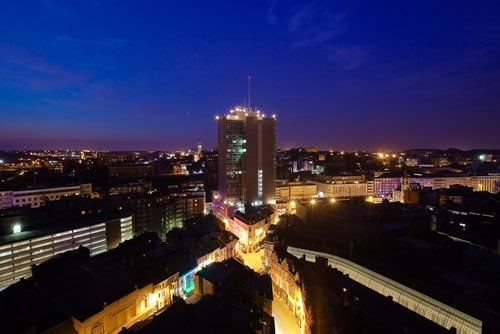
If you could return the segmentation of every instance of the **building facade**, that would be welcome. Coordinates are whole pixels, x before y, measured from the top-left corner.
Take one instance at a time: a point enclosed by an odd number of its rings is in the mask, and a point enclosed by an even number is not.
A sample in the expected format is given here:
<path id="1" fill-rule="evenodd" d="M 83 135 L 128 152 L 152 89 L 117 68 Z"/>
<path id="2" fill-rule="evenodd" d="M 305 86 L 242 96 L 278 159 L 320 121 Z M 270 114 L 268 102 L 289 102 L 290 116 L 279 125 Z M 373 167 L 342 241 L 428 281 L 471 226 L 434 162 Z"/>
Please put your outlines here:
<path id="1" fill-rule="evenodd" d="M 239 212 L 236 213 L 233 218 L 224 218 L 225 229 L 235 235 L 239 239 L 238 244 L 239 249 L 245 252 L 251 252 L 257 250 L 265 238 L 270 225 L 275 223 L 276 219 L 274 209 L 270 208 L 262 208 L 262 209 L 251 214 L 247 213 L 246 214 Z"/>
<path id="2" fill-rule="evenodd" d="M 28 231 L 0 237 L 0 290 L 24 278 L 31 276 L 31 269 L 33 265 L 39 264 L 57 254 L 76 249 L 82 246 L 89 248 L 91 256 L 103 253 L 112 248 L 117 247 L 120 243 L 133 237 L 132 215 L 123 215 L 112 219 L 102 219 L 98 222 L 87 224 L 80 224 L 69 227 L 61 227 L 57 229 L 49 229 L 37 231 Z"/>
<path id="3" fill-rule="evenodd" d="M 200 193 L 184 194 L 180 194 L 176 196 L 172 196 L 164 208 L 164 217 L 162 217 L 163 222 L 162 229 L 165 233 L 175 228 L 181 228 L 184 226 L 184 222 L 189 219 L 204 215 L 205 211 L 205 192 Z"/>
<path id="4" fill-rule="evenodd" d="M 408 179 L 409 183 L 419 184 L 422 187 L 429 187 L 433 189 L 446 189 L 453 185 L 459 185 L 467 187 L 472 187 L 474 191 L 486 191 L 492 193 L 498 193 L 500 190 L 500 173 L 490 173 L 489 175 L 467 176 L 428 177 L 409 177 Z M 392 196 L 393 190 L 399 188 L 401 185 L 401 177 L 380 177 L 373 180 L 374 188 L 374 195 L 378 197 L 389 198 Z M 370 196 L 370 191 L 367 192 Z"/>
<path id="5" fill-rule="evenodd" d="M 42 188 L 37 189 L 17 190 L 0 192 L 0 209 L 16 206 L 19 207 L 26 207 L 37 208 L 45 205 L 49 201 L 59 200 L 63 197 L 70 196 L 90 196 L 92 193 L 92 184 L 84 184 L 73 186 Z"/>
<path id="6" fill-rule="evenodd" d="M 457 333 L 482 333 L 483 324 L 481 320 L 474 317 L 442 302 L 432 298 L 418 291 L 397 282 L 389 278 L 351 261 L 335 255 L 318 251 L 288 246 L 286 251 L 298 258 L 302 258 L 309 262 L 316 262 L 320 258 L 326 259 L 328 266 L 335 268 L 357 282 L 387 297 L 391 297 L 393 301 L 451 331 L 452 330 Z"/>
<path id="7" fill-rule="evenodd" d="M 13 191 L 0 191 L 0 209 L 2 209 L 12 207 L 12 203 Z"/>
<path id="8" fill-rule="evenodd" d="M 500 173 L 489 173 L 491 174 L 480 176 L 471 176 L 471 185 L 475 191 L 486 191 L 492 193 L 496 193 L 500 192 Z"/>
<path id="9" fill-rule="evenodd" d="M 286 306 L 288 310 L 294 317 L 298 326 L 301 330 L 301 333 L 305 333 L 307 327 L 305 314 L 304 299 L 302 295 L 302 290 L 300 284 L 297 270 L 293 264 L 294 260 L 288 254 L 288 259 L 284 257 L 280 258 L 274 250 L 275 244 L 272 240 L 266 240 L 264 243 L 264 262 L 265 272 L 271 276 L 273 291 L 275 298 L 279 298 Z"/>
<path id="10" fill-rule="evenodd" d="M 277 203 L 282 202 L 296 201 L 299 200 L 315 198 L 318 196 L 318 185 L 311 182 L 288 182 L 288 183 L 276 186 L 276 190 L 275 194 Z"/>
<path id="11" fill-rule="evenodd" d="M 274 203 L 276 165 L 275 161 L 276 121 L 275 116 L 267 117 L 259 111 L 255 111 L 251 109 L 237 107 L 228 114 L 218 118 L 218 146 L 219 150 L 218 163 L 218 170 L 219 194 L 221 202 L 233 205 L 240 203 L 246 203 L 255 205 L 270 204 Z"/>
<path id="12" fill-rule="evenodd" d="M 317 185 L 318 197 L 330 197 L 334 198 L 339 197 L 357 197 L 361 196 L 363 197 L 368 195 L 368 187 L 367 183 L 332 183 L 318 182 L 310 181 Z"/>

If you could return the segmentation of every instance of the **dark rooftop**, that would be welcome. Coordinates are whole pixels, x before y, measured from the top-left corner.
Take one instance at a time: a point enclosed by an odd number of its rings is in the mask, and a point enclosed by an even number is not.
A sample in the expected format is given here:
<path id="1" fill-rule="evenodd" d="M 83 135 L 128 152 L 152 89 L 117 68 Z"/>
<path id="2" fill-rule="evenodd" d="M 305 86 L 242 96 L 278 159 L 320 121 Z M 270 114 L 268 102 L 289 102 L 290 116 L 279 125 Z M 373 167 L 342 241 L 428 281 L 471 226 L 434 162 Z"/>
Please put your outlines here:
<path id="1" fill-rule="evenodd" d="M 13 234 L 5 235 L 0 235 L 0 245 L 26 240 L 71 229 L 73 229 L 97 224 L 126 217 L 132 215 L 132 212 L 123 211 L 118 212 L 88 216 L 68 217 L 62 222 L 52 222 L 50 225 L 49 222 L 42 227 Z"/>

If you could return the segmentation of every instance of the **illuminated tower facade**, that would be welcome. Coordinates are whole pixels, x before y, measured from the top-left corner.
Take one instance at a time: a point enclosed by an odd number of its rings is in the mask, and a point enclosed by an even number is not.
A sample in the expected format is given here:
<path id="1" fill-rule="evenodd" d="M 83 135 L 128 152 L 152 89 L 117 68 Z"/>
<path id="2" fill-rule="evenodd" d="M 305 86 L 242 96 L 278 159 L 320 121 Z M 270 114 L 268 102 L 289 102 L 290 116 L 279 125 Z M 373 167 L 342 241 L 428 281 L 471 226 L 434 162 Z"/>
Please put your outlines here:
<path id="1" fill-rule="evenodd" d="M 257 205 L 268 204 L 273 204 L 275 200 L 274 193 L 276 168 L 275 157 L 276 119 L 274 115 L 270 117 L 266 116 L 259 111 L 241 107 L 237 107 L 228 114 L 218 118 L 218 179 L 220 200 L 230 205 L 247 204 Z"/>
<path id="2" fill-rule="evenodd" d="M 201 139 L 199 139 L 197 148 L 197 152 L 195 153 L 193 159 L 194 157 L 194 162 L 195 162 L 199 161 L 202 157 L 202 146 Z"/>
<path id="3" fill-rule="evenodd" d="M 201 140 L 200 138 L 198 142 L 197 151 L 198 159 L 202 157 L 202 145 Z"/>

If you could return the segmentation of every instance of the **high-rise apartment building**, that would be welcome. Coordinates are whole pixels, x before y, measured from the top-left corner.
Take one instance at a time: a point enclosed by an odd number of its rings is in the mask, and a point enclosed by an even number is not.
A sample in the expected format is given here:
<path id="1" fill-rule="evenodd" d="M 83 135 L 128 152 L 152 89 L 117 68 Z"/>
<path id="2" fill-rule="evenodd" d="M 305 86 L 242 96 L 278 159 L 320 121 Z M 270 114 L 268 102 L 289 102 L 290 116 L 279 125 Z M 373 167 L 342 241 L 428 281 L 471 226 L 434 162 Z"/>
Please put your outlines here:
<path id="1" fill-rule="evenodd" d="M 275 161 L 276 127 L 276 120 L 274 115 L 270 117 L 265 115 L 259 111 L 241 107 L 237 107 L 228 114 L 218 118 L 218 146 L 219 150 L 218 159 L 218 176 L 220 201 L 230 205 L 245 204 L 259 205 L 266 204 L 273 204 L 275 200 L 275 179 L 276 165 Z"/>

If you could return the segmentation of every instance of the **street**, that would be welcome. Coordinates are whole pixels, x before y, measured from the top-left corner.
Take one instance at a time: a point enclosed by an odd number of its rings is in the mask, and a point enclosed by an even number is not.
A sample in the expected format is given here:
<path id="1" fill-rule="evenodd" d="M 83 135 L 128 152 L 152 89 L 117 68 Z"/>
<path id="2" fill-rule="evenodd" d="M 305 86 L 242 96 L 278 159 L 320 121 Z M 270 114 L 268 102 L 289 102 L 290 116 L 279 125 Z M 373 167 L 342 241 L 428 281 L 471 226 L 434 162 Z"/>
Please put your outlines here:
<path id="1" fill-rule="evenodd" d="M 240 251 L 238 251 L 238 256 L 240 256 L 243 260 L 245 264 L 246 265 L 255 271 L 259 273 L 263 270 L 263 264 L 262 259 L 264 255 L 264 251 L 262 248 L 260 251 L 256 252 L 248 253 L 244 253 Z"/>
<path id="2" fill-rule="evenodd" d="M 300 330 L 298 326 L 295 318 L 291 312 L 287 308 L 283 301 L 277 296 L 273 296 L 273 314 L 275 321 L 275 332 L 278 334 L 296 333 L 300 333 Z"/>
<path id="3" fill-rule="evenodd" d="M 275 324 L 276 334 L 285 334 L 300 333 L 300 330 L 298 326 L 295 318 L 292 313 L 288 310 L 283 302 L 279 297 L 273 294 L 273 315 L 275 320 Z M 243 260 L 245 264 L 252 269 L 257 272 L 261 272 L 263 269 L 263 263 L 262 258 L 264 255 L 264 250 L 260 250 L 259 252 L 251 253 L 246 253 L 238 252 L 238 254 Z"/>

